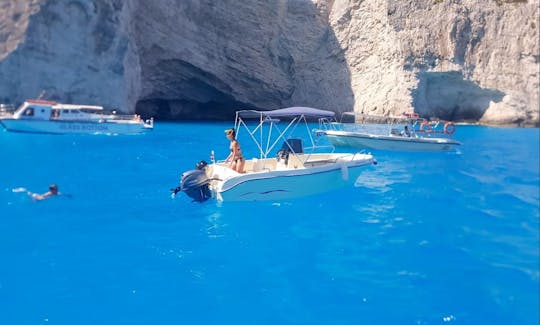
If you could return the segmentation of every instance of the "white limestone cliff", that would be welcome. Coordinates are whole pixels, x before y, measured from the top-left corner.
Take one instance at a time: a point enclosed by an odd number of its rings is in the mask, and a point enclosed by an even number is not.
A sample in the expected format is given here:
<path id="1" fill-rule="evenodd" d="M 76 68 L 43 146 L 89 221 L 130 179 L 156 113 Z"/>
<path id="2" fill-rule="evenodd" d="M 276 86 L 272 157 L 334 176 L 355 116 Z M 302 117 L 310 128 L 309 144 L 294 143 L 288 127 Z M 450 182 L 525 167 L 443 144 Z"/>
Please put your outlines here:
<path id="1" fill-rule="evenodd" d="M 115 5 L 121 1 L 55 1 L 33 0 L 2 0 L 0 7 L 0 39 L 7 37 L 8 41 L 4 43 L 0 41 L 0 99 L 9 100 L 18 104 L 28 98 L 34 98 L 44 91 L 47 99 L 73 103 L 96 104 L 103 104 L 112 108 L 122 108 L 133 111 L 133 107 L 128 108 L 124 105 L 125 95 L 124 61 L 129 41 L 122 33 L 121 6 Z"/>
<path id="2" fill-rule="evenodd" d="M 539 16 L 539 1 L 515 1 L 511 4 L 500 1 L 395 1 L 389 0 L 357 1 L 335 0 L 330 23 L 344 49 L 351 71 L 353 88 L 355 95 L 355 109 L 359 111 L 396 112 L 412 109 L 423 115 L 440 116 L 451 119 L 477 121 L 493 124 L 538 123 L 539 103 Z"/>
<path id="3" fill-rule="evenodd" d="M 266 109 L 297 105 L 310 106 L 337 111 L 358 111 L 395 114 L 413 110 L 423 115 L 462 121 L 478 121 L 489 124 L 539 125 L 540 48 L 539 43 L 539 0 L 441 0 L 421 1 L 373 0 L 262 0 L 245 3 L 232 0 L 213 1 L 197 0 L 170 1 L 70 0 L 2 0 L 0 7 L 0 99 L 18 102 L 46 90 L 47 98 L 63 101 L 102 105 L 164 118 L 224 118 L 240 106 Z"/>

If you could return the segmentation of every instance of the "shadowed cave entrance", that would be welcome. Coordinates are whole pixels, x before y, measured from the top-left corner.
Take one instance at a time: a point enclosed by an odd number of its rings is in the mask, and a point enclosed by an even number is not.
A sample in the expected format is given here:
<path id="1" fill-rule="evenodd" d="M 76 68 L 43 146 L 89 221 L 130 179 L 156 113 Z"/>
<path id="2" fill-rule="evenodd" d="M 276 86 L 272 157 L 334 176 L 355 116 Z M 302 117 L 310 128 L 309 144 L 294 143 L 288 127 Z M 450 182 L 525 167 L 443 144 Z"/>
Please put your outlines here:
<path id="1" fill-rule="evenodd" d="M 445 120 L 460 121 L 469 121 L 473 122 L 479 120 L 488 108 L 491 102 L 500 102 L 505 94 L 498 90 L 494 89 L 482 88 L 472 81 L 464 79 L 461 73 L 457 71 L 450 71 L 448 72 L 422 72 L 417 74 L 419 82 L 417 88 L 412 90 L 413 100 L 413 104 L 416 112 L 423 116 L 437 117 Z"/>
<path id="2" fill-rule="evenodd" d="M 212 73 L 197 67 L 186 61 L 173 59 L 161 61 L 146 73 L 145 83 L 154 91 L 137 102 L 135 108 L 136 113 L 145 118 L 152 117 L 158 120 L 234 120 L 234 114 L 236 110 L 253 108 L 252 106 L 238 101 L 231 94 L 232 90 L 228 84 Z"/>
<path id="3" fill-rule="evenodd" d="M 144 118 L 153 117 L 157 120 L 167 121 L 190 120 L 203 120 L 230 121 L 234 119 L 236 110 L 243 109 L 253 109 L 245 104 L 234 101 L 228 101 L 218 102 L 214 101 L 204 102 L 199 102 L 182 99 L 149 99 L 137 101 L 135 111 Z"/>

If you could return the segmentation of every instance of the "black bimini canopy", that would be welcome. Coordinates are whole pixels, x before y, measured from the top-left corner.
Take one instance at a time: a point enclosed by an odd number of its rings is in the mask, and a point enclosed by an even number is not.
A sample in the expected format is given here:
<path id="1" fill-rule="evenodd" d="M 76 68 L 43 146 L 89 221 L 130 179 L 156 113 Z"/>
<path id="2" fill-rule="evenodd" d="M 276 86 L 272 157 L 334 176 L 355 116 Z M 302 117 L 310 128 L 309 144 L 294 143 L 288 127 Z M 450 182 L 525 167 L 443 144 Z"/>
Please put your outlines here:
<path id="1" fill-rule="evenodd" d="M 267 111 L 245 110 L 239 111 L 237 113 L 239 117 L 244 118 L 259 118 L 261 117 L 278 118 L 302 116 L 309 118 L 332 118 L 335 116 L 335 112 L 318 109 L 307 107 L 291 107 L 287 108 L 279 109 Z"/>

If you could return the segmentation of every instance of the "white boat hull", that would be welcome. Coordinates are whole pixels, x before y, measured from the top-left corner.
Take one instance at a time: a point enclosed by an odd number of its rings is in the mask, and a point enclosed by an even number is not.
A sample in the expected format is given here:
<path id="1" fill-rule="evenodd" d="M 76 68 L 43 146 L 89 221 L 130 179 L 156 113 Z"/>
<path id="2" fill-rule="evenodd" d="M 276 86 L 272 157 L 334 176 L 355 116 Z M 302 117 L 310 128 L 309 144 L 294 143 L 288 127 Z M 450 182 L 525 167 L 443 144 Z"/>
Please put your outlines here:
<path id="1" fill-rule="evenodd" d="M 30 120 L 20 119 L 2 118 L 0 122 L 6 130 L 14 132 L 44 133 L 59 134 L 134 134 L 142 133 L 147 129 L 142 122 L 121 121 L 117 122 L 111 121 L 73 121 L 51 120 Z"/>
<path id="2" fill-rule="evenodd" d="M 355 132 L 325 130 L 324 133 L 328 138 L 331 144 L 337 147 L 367 148 L 383 150 L 400 151 L 434 152 L 441 151 L 449 151 L 460 145 L 460 143 L 451 139 L 445 138 L 410 137 L 398 136 L 388 135 L 390 136 L 368 134 Z"/>
<path id="3" fill-rule="evenodd" d="M 375 160 L 371 155 L 361 154 L 335 154 L 344 158 L 330 164 L 292 169 L 251 172 L 244 174 L 239 174 L 220 164 L 212 164 L 208 177 L 217 179 L 211 182 L 210 190 L 216 199 L 222 201 L 276 201 L 314 195 L 331 191 L 347 186 L 352 186 L 364 168 L 368 165 L 374 164 Z M 311 165 L 307 162 L 306 166 Z"/>
<path id="4" fill-rule="evenodd" d="M 173 190 L 174 195 L 181 190 L 196 202 L 202 202 L 213 197 L 220 201 L 279 201 L 325 193 L 346 186 L 354 186 L 363 169 L 377 163 L 371 154 L 357 153 L 335 153 L 332 149 L 329 153 L 328 146 L 318 146 L 308 125 L 307 118 L 331 119 L 335 116 L 334 112 L 305 107 L 290 107 L 288 108 L 266 111 L 245 110 L 237 111 L 233 132 L 227 131 L 228 138 L 231 142 L 231 147 L 236 146 L 236 153 L 232 150 L 232 154 L 224 161 L 208 165 L 202 161 L 198 163 L 196 169 L 184 172 L 181 177 L 180 186 Z M 244 161 L 245 152 L 238 156 L 239 143 L 234 144 L 237 134 L 236 127 L 247 131 L 259 152 L 259 157 Z M 282 128 L 277 126 L 281 118 L 287 118 L 287 124 Z M 292 133 L 296 130 L 305 132 L 304 138 Z M 247 119 L 258 120 L 258 123 L 246 123 Z M 308 146 L 303 145 L 304 140 L 308 141 Z M 298 128 L 301 123 L 306 127 Z M 235 167 L 240 173 L 229 167 Z M 211 156 L 213 161 L 214 154 L 212 150 Z M 281 147 L 276 146 L 282 141 Z M 234 162 L 241 163 L 235 166 Z"/>

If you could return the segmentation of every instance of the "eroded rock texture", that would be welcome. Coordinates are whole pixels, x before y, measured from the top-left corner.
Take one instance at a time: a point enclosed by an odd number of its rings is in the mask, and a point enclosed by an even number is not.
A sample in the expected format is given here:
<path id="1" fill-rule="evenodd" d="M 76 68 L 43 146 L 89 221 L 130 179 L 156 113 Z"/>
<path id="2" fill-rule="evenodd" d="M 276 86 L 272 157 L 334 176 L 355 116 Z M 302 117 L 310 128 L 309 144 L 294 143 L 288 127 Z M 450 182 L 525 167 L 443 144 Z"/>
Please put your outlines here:
<path id="1" fill-rule="evenodd" d="M 539 0 L 520 1 L 486 0 L 481 1 L 453 0 L 414 1 L 380 0 L 271 0 L 235 1 L 183 0 L 131 1 L 109 0 L 3 0 L 0 4 L 0 98 L 16 103 L 45 91 L 47 98 L 68 102 L 98 104 L 166 119 L 231 118 L 233 111 L 239 108 L 270 109 L 295 105 L 310 106 L 342 112 L 354 110 L 382 114 L 394 114 L 414 110 L 423 115 L 463 121 L 477 121 L 493 124 L 539 124 Z"/>
<path id="2" fill-rule="evenodd" d="M 352 86 L 355 97 L 355 109 L 360 111 L 397 112 L 411 108 L 425 116 L 436 116 L 447 119 L 477 121 L 496 124 L 519 123 L 538 124 L 539 98 L 539 1 L 447 1 L 411 1 L 376 0 L 372 1 L 334 1 L 332 26 L 346 54 L 352 77 Z"/>
<path id="3" fill-rule="evenodd" d="M 124 76 L 124 62 L 128 45 L 128 39 L 122 35 L 121 26 L 122 1 L 68 1 L 2 0 L 0 7 L 1 26 L 0 35 L 7 35 L 8 39 L 4 47 L 0 41 L 0 97 L 18 104 L 27 98 L 35 98 L 44 90 L 45 98 L 67 102 L 102 104 L 113 108 L 123 107 L 127 110 L 134 109 L 124 106 L 126 83 Z"/>

